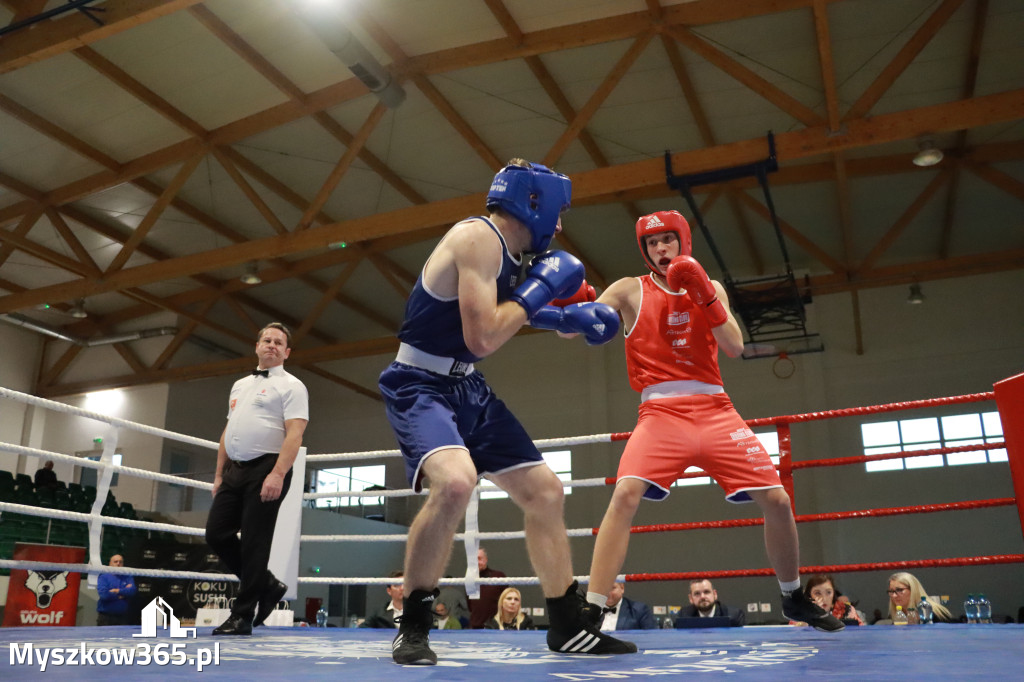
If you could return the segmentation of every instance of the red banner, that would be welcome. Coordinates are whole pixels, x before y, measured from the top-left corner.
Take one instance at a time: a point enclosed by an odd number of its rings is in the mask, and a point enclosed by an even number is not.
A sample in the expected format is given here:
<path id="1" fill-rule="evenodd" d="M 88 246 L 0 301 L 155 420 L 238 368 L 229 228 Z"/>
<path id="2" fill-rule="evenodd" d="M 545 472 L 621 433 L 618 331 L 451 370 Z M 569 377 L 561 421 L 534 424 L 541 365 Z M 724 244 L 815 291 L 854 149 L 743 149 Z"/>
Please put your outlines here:
<path id="1" fill-rule="evenodd" d="M 75 626 L 81 577 L 80 573 L 55 570 L 39 570 L 11 569 L 7 598 L 2 627 L 63 626 Z M 16 543 L 12 559 L 19 561 L 35 561 L 53 563 L 84 563 L 86 548 L 62 546 Z"/>

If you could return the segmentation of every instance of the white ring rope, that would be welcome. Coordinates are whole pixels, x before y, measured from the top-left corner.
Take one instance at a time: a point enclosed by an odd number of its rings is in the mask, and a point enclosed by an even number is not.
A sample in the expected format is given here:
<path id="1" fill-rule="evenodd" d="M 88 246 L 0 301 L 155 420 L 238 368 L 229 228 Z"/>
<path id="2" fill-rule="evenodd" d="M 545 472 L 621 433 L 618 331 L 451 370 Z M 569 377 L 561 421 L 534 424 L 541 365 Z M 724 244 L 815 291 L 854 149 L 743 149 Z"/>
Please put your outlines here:
<path id="1" fill-rule="evenodd" d="M 87 523 L 94 520 L 99 520 L 103 525 L 117 526 L 149 530 L 164 531 L 186 535 L 204 536 L 206 529 L 202 528 L 107 516 L 38 507 L 5 502 L 0 502 L 0 512 L 4 511 L 47 518 L 60 519 Z"/>
<path id="2" fill-rule="evenodd" d="M 383 542 L 392 541 L 406 541 L 409 534 L 382 534 L 380 535 L 301 535 L 300 540 L 304 542 L 340 542 L 379 541 Z M 525 538 L 525 531 L 495 531 L 493 532 L 478 532 L 473 535 L 479 540 L 500 540 Z M 594 534 L 592 528 L 567 529 L 567 535 L 571 537 L 588 537 Z M 464 541 L 467 534 L 459 533 L 455 535 L 455 540 Z"/>
<path id="3" fill-rule="evenodd" d="M 72 463 L 77 466 L 101 470 L 108 468 L 112 469 L 114 473 L 128 475 L 180 485 L 209 490 L 213 489 L 213 484 L 168 474 L 159 473 L 116 464 L 107 464 L 101 461 L 89 459 L 2 442 L 0 442 L 0 450 L 19 454 Z"/>
<path id="4" fill-rule="evenodd" d="M 0 558 L 0 569 L 47 570 L 55 569 L 72 572 L 93 574 L 112 573 L 143 577 L 187 579 L 217 581 L 238 582 L 238 578 L 232 574 L 177 571 L 155 569 L 103 566 L 96 566 L 91 564 L 4 560 Z"/>
<path id="5" fill-rule="evenodd" d="M 158 428 L 86 410 L 62 403 L 41 398 L 2 387 L 0 387 L 0 397 L 7 397 L 17 401 L 44 407 L 56 411 L 84 417 L 116 426 L 127 428 L 152 435 L 158 436 L 215 450 L 219 448 L 219 443 Z"/>

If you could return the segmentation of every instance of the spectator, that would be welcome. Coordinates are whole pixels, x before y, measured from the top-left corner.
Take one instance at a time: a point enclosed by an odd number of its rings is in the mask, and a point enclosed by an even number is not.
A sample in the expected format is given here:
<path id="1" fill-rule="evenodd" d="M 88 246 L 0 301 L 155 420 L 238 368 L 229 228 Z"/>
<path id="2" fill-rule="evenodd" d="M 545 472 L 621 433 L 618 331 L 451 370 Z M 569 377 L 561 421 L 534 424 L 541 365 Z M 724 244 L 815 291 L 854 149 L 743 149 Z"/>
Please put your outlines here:
<path id="1" fill-rule="evenodd" d="M 450 616 L 454 618 L 459 624 L 461 629 L 469 628 L 470 622 L 470 613 L 465 588 L 452 585 L 439 586 L 439 594 L 437 601 L 443 602 L 446 606 Z M 446 576 L 447 579 L 453 576 Z"/>
<path id="2" fill-rule="evenodd" d="M 36 471 L 34 477 L 34 485 L 37 490 L 45 488 L 54 489 L 58 489 L 58 478 L 53 470 L 54 462 L 51 460 L 45 462 L 44 466 Z"/>
<path id="3" fill-rule="evenodd" d="M 488 629 L 511 630 L 533 630 L 537 629 L 531 617 L 523 612 L 521 606 L 521 594 L 517 588 L 508 587 L 501 593 L 497 602 L 499 607 L 495 615 L 486 622 L 484 627 Z"/>
<path id="4" fill-rule="evenodd" d="M 623 581 L 616 581 L 609 593 L 602 624 L 601 630 L 606 631 L 644 629 L 654 629 L 658 627 L 651 609 L 647 604 L 623 597 L 625 588 Z"/>
<path id="5" fill-rule="evenodd" d="M 733 626 L 741 626 L 745 624 L 745 614 L 742 610 L 726 606 L 719 601 L 717 592 L 709 580 L 691 580 L 689 596 L 690 605 L 683 608 L 679 617 L 725 617 L 729 618 Z"/>
<path id="6" fill-rule="evenodd" d="M 842 596 L 835 586 L 834 579 L 829 575 L 815 575 L 806 582 L 805 591 L 816 604 L 827 611 L 847 625 L 865 625 L 864 620 L 850 601 Z M 797 621 L 790 621 L 791 624 L 804 626 L 808 623 Z"/>
<path id="7" fill-rule="evenodd" d="M 437 629 L 442 629 L 461 630 L 462 626 L 458 619 L 452 615 L 446 603 L 439 599 L 435 603 L 434 612 L 436 617 L 435 621 Z"/>
<path id="8" fill-rule="evenodd" d="M 402 580 L 398 580 L 386 586 L 386 592 L 390 598 L 387 603 L 370 614 L 359 627 L 365 628 L 388 629 L 393 629 L 398 627 L 396 619 L 402 616 L 404 604 L 404 588 Z M 389 574 L 389 578 L 403 578 L 403 572 L 395 570 Z"/>
<path id="9" fill-rule="evenodd" d="M 135 595 L 137 590 L 133 576 L 122 574 L 105 573 L 99 576 L 97 586 L 99 598 L 97 604 L 97 626 L 130 625 L 132 620 L 130 611 L 132 599 Z M 124 563 L 123 557 L 119 554 L 114 554 L 109 561 L 109 566 L 118 567 L 123 567 Z"/>
<path id="10" fill-rule="evenodd" d="M 907 613 L 918 605 L 923 596 L 931 603 L 933 609 L 933 621 L 938 622 L 953 622 L 952 613 L 935 598 L 928 595 L 920 581 L 913 575 L 907 572 L 898 572 L 889 576 L 888 582 L 889 608 L 889 619 L 880 621 L 879 624 L 891 624 L 898 605 Z"/>
<path id="11" fill-rule="evenodd" d="M 480 595 L 479 599 L 469 599 L 470 621 L 470 627 L 474 629 L 483 628 L 490 618 L 494 616 L 498 609 L 499 597 L 508 586 L 504 585 L 480 585 Z M 496 578 L 507 577 L 504 572 L 491 568 L 488 563 L 488 554 L 482 547 L 478 549 L 477 555 L 479 574 L 480 578 Z"/>

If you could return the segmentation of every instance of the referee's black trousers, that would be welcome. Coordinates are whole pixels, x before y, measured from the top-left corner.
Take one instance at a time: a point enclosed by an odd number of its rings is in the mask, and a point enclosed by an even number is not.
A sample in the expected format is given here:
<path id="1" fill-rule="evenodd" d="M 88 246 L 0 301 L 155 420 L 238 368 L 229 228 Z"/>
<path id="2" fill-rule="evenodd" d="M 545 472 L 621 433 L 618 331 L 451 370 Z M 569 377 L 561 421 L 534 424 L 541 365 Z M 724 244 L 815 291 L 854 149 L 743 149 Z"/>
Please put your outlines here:
<path id="1" fill-rule="evenodd" d="M 276 501 L 261 502 L 260 494 L 264 480 L 277 463 L 277 454 L 269 454 L 248 462 L 239 463 L 229 459 L 222 474 L 222 483 L 211 505 L 206 527 L 206 540 L 209 545 L 240 580 L 240 588 L 231 611 L 233 615 L 250 620 L 254 617 L 257 603 L 273 577 L 267 569 L 279 507 L 288 490 L 292 476 L 291 470 L 285 477 L 281 494 Z M 241 540 L 236 534 L 241 531 Z"/>

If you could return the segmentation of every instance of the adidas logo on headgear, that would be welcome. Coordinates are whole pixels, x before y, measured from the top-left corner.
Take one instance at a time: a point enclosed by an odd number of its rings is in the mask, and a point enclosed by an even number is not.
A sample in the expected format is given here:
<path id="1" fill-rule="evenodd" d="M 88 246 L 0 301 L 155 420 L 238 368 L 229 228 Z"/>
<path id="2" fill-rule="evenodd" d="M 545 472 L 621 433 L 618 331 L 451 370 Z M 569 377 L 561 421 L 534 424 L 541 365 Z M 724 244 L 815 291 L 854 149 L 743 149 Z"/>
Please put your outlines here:
<path id="1" fill-rule="evenodd" d="M 650 229 L 656 227 L 664 227 L 664 224 L 657 215 L 652 215 L 649 220 L 646 224 L 644 229 Z"/>

